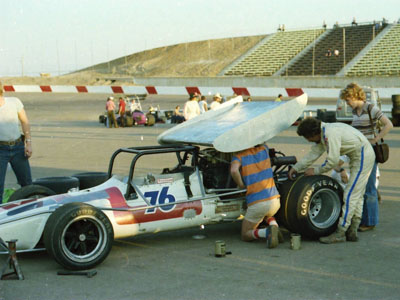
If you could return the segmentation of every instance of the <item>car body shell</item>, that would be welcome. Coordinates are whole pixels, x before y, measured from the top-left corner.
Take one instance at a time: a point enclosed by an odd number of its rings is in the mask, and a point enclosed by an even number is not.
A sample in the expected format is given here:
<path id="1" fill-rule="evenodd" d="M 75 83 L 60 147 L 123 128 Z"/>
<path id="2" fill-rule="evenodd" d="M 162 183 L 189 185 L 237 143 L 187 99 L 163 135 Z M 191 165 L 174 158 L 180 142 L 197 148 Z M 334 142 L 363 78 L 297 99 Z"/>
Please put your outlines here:
<path id="1" fill-rule="evenodd" d="M 125 199 L 128 184 L 129 176 L 114 175 L 102 184 L 92 188 L 80 191 L 72 191 L 65 194 L 56 195 L 38 199 L 26 199 L 0 205 L 0 236 L 3 240 L 18 239 L 17 249 L 22 250 L 34 249 L 38 245 L 48 218 L 57 208 L 68 203 L 77 202 L 85 203 L 96 207 L 104 212 L 112 224 L 114 232 L 114 238 L 122 238 L 134 236 L 139 234 L 184 228 L 236 219 L 244 212 L 244 197 L 234 197 L 229 200 L 222 200 L 217 193 L 207 191 L 203 184 L 203 174 L 195 167 L 189 167 L 193 170 L 188 178 L 192 195 L 188 197 L 185 185 L 185 177 L 183 172 L 149 175 L 142 177 L 136 177 L 130 180 L 137 196 L 133 199 Z M 161 147 L 160 148 L 174 149 L 174 147 Z M 233 194 L 239 194 L 236 190 Z M 188 147 L 193 150 L 197 148 Z"/>

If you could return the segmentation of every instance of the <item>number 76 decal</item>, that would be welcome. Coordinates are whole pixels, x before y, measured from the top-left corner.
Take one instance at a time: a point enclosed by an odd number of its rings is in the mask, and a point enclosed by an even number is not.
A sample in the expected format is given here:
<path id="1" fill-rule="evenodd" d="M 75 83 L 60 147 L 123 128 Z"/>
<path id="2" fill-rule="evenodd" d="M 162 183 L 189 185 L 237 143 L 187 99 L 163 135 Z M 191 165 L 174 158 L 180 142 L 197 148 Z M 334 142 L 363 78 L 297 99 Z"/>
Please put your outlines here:
<path id="1" fill-rule="evenodd" d="M 158 208 L 163 212 L 168 212 L 174 209 L 175 205 L 175 198 L 172 194 L 168 194 L 168 188 L 170 187 L 163 187 L 161 191 L 162 192 L 156 191 L 150 191 L 143 193 L 146 198 L 150 197 L 150 205 L 154 206 L 159 205 L 168 204 L 166 203 L 171 203 L 171 205 L 165 205 L 163 206 L 150 208 L 146 209 L 145 214 L 150 214 L 155 213 L 157 208 Z"/>

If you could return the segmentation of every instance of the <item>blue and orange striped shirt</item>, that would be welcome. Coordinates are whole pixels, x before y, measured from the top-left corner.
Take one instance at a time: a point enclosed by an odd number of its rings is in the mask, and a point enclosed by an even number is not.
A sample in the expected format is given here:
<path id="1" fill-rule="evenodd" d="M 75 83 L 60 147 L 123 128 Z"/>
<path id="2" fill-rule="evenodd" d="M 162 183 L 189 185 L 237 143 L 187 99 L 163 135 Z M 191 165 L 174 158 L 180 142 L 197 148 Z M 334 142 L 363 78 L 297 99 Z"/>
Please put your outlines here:
<path id="1" fill-rule="evenodd" d="M 269 155 L 269 148 L 265 145 L 261 145 L 253 148 L 247 149 L 240 152 L 233 156 L 232 161 L 238 161 L 241 166 L 241 173 L 243 181 L 247 189 L 246 196 L 247 204 L 251 205 L 259 202 L 266 201 L 279 197 L 279 193 L 275 185 L 272 168 L 271 167 L 271 161 Z"/>

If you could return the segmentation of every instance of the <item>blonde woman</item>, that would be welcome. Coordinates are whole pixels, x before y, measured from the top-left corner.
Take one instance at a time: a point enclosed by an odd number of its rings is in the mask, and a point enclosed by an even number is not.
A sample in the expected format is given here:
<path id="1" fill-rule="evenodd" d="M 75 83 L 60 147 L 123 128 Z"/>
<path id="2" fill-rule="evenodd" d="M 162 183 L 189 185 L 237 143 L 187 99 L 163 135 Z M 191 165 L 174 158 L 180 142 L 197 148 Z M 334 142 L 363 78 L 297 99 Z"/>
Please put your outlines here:
<path id="1" fill-rule="evenodd" d="M 341 91 L 340 98 L 345 101 L 353 110 L 353 117 L 352 126 L 362 132 L 372 145 L 378 142 L 394 127 L 392 123 L 375 104 L 373 105 L 366 102 L 366 95 L 363 89 L 355 83 L 349 83 L 346 88 Z M 376 181 L 377 163 L 375 162 L 367 183 L 364 199 L 363 213 L 359 230 L 362 231 L 372 230 L 377 225 L 379 220 L 378 201 L 378 196 L 376 186 Z M 377 133 L 377 122 L 379 121 L 383 124 L 383 128 Z M 372 123 L 372 128 L 369 114 L 371 115 Z"/>

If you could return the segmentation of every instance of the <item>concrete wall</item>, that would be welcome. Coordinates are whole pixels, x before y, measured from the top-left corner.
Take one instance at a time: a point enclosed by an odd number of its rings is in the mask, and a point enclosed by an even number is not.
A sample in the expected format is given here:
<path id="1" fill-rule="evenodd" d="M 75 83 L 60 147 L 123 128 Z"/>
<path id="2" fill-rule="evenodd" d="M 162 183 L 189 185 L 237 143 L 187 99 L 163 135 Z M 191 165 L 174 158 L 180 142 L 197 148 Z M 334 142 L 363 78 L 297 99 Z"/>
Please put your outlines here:
<path id="1" fill-rule="evenodd" d="M 326 76 L 317 76 L 313 77 L 307 76 L 303 77 L 210 77 L 160 78 L 153 77 L 143 78 L 135 77 L 133 81 L 137 84 L 147 86 L 197 86 L 220 87 L 245 87 L 292 88 L 337 88 L 341 89 L 351 82 L 355 82 L 361 85 L 379 88 L 400 88 L 400 77 L 348 77 Z"/>

